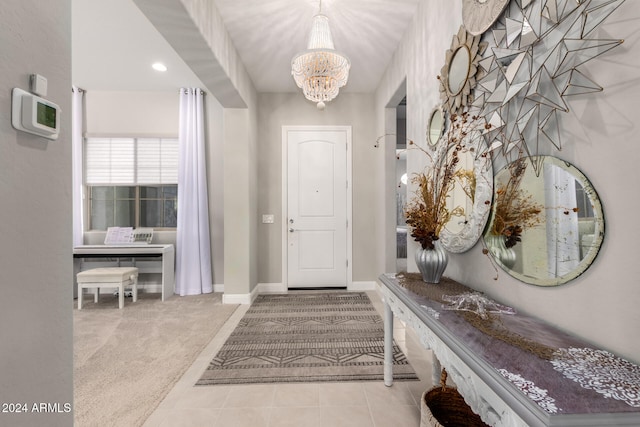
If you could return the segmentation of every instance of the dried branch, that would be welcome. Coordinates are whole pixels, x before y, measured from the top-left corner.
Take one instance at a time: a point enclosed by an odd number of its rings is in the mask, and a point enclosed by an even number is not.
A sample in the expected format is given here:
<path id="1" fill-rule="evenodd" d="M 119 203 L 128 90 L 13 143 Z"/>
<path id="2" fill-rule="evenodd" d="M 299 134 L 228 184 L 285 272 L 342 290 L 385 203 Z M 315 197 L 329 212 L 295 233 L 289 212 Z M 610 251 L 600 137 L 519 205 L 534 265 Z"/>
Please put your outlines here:
<path id="1" fill-rule="evenodd" d="M 517 242 L 521 241 L 521 235 L 525 228 L 532 227 L 542 222 L 542 218 L 540 214 L 544 207 L 536 201 L 531 194 L 521 187 L 521 182 L 525 174 L 527 166 L 527 159 L 522 157 L 508 165 L 509 173 L 509 178 L 505 184 L 497 188 L 495 193 L 496 195 L 494 213 L 494 218 L 491 231 L 493 235 L 502 235 L 506 236 L 505 243 L 507 247 L 513 247 Z"/>
<path id="2" fill-rule="evenodd" d="M 418 186 L 414 196 L 407 206 L 405 212 L 407 223 L 411 228 L 411 236 L 425 249 L 432 249 L 442 230 L 453 216 L 464 216 L 465 212 L 463 206 L 457 206 L 451 209 L 447 205 L 447 200 L 454 188 L 456 180 L 460 180 L 467 196 L 475 186 L 474 182 L 469 180 L 463 171 L 458 170 L 459 154 L 463 152 L 473 152 L 473 148 L 466 147 L 464 141 L 468 134 L 478 128 L 477 116 L 470 117 L 466 111 L 458 115 L 453 115 L 451 119 L 451 125 L 445 137 L 441 143 L 447 144 L 441 151 L 443 158 L 434 158 L 431 153 L 409 140 L 408 149 L 420 149 L 430 160 L 430 164 L 423 172 L 414 174 L 411 181 Z M 463 181 L 468 181 L 466 186 Z"/>

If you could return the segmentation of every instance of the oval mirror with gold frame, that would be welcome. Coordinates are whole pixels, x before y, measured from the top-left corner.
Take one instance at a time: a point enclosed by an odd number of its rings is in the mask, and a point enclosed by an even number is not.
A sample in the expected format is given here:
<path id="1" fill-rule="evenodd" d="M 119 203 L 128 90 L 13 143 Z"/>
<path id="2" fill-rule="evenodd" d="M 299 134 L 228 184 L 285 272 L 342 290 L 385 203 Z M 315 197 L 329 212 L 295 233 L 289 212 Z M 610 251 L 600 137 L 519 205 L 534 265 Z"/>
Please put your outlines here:
<path id="1" fill-rule="evenodd" d="M 593 186 L 582 172 L 568 162 L 552 156 L 522 157 L 496 173 L 494 199 L 491 216 L 483 237 L 489 252 L 498 265 L 510 275 L 526 283 L 541 286 L 557 286 L 574 279 L 586 271 L 598 253 L 604 238 L 604 217 L 601 202 Z"/>
<path id="2" fill-rule="evenodd" d="M 445 117 L 442 108 L 437 107 L 433 109 L 429 119 L 427 134 L 427 139 L 428 143 L 432 146 L 436 145 L 443 133 L 445 122 Z"/>
<path id="3" fill-rule="evenodd" d="M 479 131 L 472 131 L 466 135 L 462 142 L 463 149 L 458 150 L 458 162 L 454 174 L 453 185 L 447 195 L 447 209 L 452 212 L 457 209 L 459 215 L 453 215 L 440 233 L 441 246 L 450 253 L 460 253 L 465 252 L 472 248 L 480 238 L 489 216 L 493 194 L 493 174 L 491 157 L 489 153 L 483 136 Z"/>

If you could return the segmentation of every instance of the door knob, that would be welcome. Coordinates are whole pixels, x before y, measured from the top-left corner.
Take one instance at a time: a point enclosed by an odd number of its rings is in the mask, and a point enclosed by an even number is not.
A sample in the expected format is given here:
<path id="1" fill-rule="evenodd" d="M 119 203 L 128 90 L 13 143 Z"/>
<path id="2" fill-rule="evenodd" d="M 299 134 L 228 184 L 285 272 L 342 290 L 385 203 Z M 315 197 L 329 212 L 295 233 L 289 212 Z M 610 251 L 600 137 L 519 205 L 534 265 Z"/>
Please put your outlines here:
<path id="1" fill-rule="evenodd" d="M 295 231 L 294 228 L 290 228 L 289 231 L 290 233 L 291 231 L 291 233 Z"/>

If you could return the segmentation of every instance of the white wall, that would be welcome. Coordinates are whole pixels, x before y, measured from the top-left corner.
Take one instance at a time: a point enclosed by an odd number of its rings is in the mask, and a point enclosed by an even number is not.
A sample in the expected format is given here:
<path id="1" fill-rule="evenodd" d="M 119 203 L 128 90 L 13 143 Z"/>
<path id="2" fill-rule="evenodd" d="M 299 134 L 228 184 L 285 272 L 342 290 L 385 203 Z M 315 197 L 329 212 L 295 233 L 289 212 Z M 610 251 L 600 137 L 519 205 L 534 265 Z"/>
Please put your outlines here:
<path id="1" fill-rule="evenodd" d="M 0 303 L 0 334 L 2 345 L 0 352 L 0 403 L 27 403 L 28 413 L 12 414 L 0 413 L 0 424 L 15 426 L 68 426 L 73 424 L 72 412 L 65 412 L 65 405 L 73 404 L 72 359 L 72 328 L 73 290 L 71 204 L 71 144 L 70 137 L 71 81 L 70 0 L 51 0 L 45 8 L 40 0 L 4 0 L 0 9 L 0 205 L 0 282 L 3 288 Z M 56 142 L 13 130 L 11 124 L 11 90 L 15 87 L 29 90 L 28 78 L 30 73 L 39 73 L 48 79 L 48 98 L 61 106 L 61 134 Z M 32 405 L 39 402 L 59 404 L 61 413 L 32 413 Z"/>
<path id="2" fill-rule="evenodd" d="M 86 116 L 85 130 L 88 136 L 137 136 L 178 137 L 179 105 L 178 92 L 156 92 L 138 91 L 134 92 L 120 91 L 94 91 L 90 90 L 85 94 Z"/>
<path id="3" fill-rule="evenodd" d="M 258 214 L 275 214 L 275 224 L 258 224 L 258 279 L 260 283 L 282 283 L 282 125 L 352 125 L 353 190 L 353 281 L 374 281 L 376 277 L 376 247 L 375 232 L 377 212 L 373 209 L 376 195 L 376 177 L 379 171 L 372 166 L 376 153 L 374 146 L 376 138 L 374 124 L 374 97 L 368 94 L 340 93 L 336 99 L 328 103 L 324 111 L 319 110 L 300 93 L 285 93 L 281 94 L 263 93 L 258 96 L 258 186 Z"/>
<path id="4" fill-rule="evenodd" d="M 86 134 L 90 136 L 128 136 L 177 137 L 179 130 L 179 92 L 129 92 L 87 91 L 86 96 Z M 215 98 L 208 94 L 205 98 L 207 146 L 206 146 L 212 263 L 214 284 L 224 284 L 224 230 L 223 157 L 223 109 Z M 154 236 L 154 243 L 176 243 L 176 231 L 155 231 Z M 104 232 L 91 232 L 85 234 L 85 244 L 101 244 L 104 240 Z"/>
<path id="5" fill-rule="evenodd" d="M 604 243 L 593 265 L 581 276 L 568 284 L 551 288 L 543 288 L 521 283 L 500 270 L 497 278 L 491 263 L 482 253 L 480 243 L 465 254 L 451 255 L 445 274 L 520 310 L 544 319 L 603 348 L 635 362 L 640 362 L 640 340 L 634 338 L 640 325 L 640 288 L 638 284 L 640 265 L 636 255 L 640 232 L 636 219 L 640 206 L 636 185 L 640 180 L 640 152 L 637 135 L 640 131 L 640 110 L 636 107 L 640 96 L 640 86 L 637 71 L 640 67 L 640 33 L 635 30 L 640 22 L 640 7 L 636 1 L 627 1 L 594 32 L 594 38 L 625 38 L 623 45 L 586 64 L 583 69 L 604 87 L 604 92 L 569 99 L 571 112 L 562 116 L 563 150 L 554 154 L 578 167 L 592 182 L 599 194 L 605 211 L 606 230 Z M 450 47 L 451 39 L 461 23 L 460 3 L 447 0 L 421 1 L 414 22 L 408 30 L 376 93 L 376 113 L 379 123 L 383 123 L 385 105 L 406 76 L 407 82 L 407 137 L 421 139 L 425 133 L 428 114 L 438 101 L 438 82 L 435 78 L 444 62 L 445 51 Z M 410 170 L 418 170 L 418 160 L 408 160 Z M 378 159 L 378 165 L 385 165 L 382 151 Z"/>

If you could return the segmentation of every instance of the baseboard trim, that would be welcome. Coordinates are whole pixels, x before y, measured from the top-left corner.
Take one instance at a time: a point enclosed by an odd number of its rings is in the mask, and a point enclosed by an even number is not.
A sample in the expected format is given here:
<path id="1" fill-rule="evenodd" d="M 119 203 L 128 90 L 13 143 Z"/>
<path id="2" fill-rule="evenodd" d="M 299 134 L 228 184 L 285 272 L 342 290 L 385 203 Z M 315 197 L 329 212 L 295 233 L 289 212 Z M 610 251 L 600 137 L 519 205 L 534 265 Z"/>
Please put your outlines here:
<path id="1" fill-rule="evenodd" d="M 138 293 L 145 293 L 162 294 L 162 285 L 153 283 L 139 283 L 137 287 Z M 104 286 L 99 288 L 99 294 L 102 295 L 114 294 L 117 290 L 117 287 Z M 83 288 L 83 294 L 86 295 L 90 294 L 91 296 L 95 292 L 95 288 Z M 132 288 L 126 287 L 127 292 Z M 77 286 L 77 285 L 73 287 L 77 290 Z"/>
<path id="2" fill-rule="evenodd" d="M 145 293 L 162 294 L 162 284 L 158 283 L 143 283 L 138 283 L 138 293 Z M 224 293 L 224 284 L 213 284 L 212 287 L 214 293 Z M 100 294 L 113 294 L 117 288 L 104 287 L 100 289 Z M 83 294 L 93 294 L 94 290 L 88 289 L 83 289 Z M 77 285 L 73 288 L 77 290 Z"/>
<path id="3" fill-rule="evenodd" d="M 251 304 L 252 300 L 251 298 L 251 294 L 223 294 L 222 299 L 222 304 Z"/>
<path id="4" fill-rule="evenodd" d="M 162 284 L 158 283 L 138 283 L 138 292 L 147 293 L 162 293 Z"/>
<path id="5" fill-rule="evenodd" d="M 287 287 L 282 283 L 259 283 L 257 287 L 259 289 L 259 293 L 286 293 L 287 291 Z"/>
<path id="6" fill-rule="evenodd" d="M 378 284 L 374 281 L 355 281 L 348 285 L 347 290 L 350 291 L 368 291 L 375 290 L 377 285 Z"/>
<path id="7" fill-rule="evenodd" d="M 158 283 L 151 283 L 147 284 L 143 283 L 138 285 L 138 291 L 146 293 L 162 293 L 162 284 Z M 224 284 L 212 284 L 212 289 L 214 293 L 224 293 Z"/>
<path id="8" fill-rule="evenodd" d="M 229 294 L 223 293 L 222 300 L 224 304 L 251 304 L 259 294 L 278 293 L 285 293 L 289 291 L 283 283 L 259 283 L 249 294 Z M 371 291 L 376 290 L 377 282 L 373 281 L 359 281 L 353 282 L 347 287 L 347 291 Z M 214 285 L 214 292 L 224 292 L 224 285 Z"/>
<path id="9" fill-rule="evenodd" d="M 251 304 L 256 299 L 259 294 L 259 286 L 255 286 L 250 293 L 246 294 L 229 294 L 223 293 L 222 300 L 223 304 Z"/>

